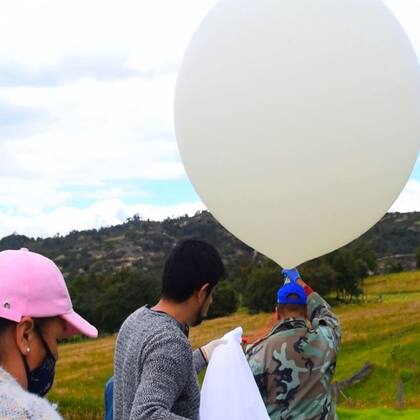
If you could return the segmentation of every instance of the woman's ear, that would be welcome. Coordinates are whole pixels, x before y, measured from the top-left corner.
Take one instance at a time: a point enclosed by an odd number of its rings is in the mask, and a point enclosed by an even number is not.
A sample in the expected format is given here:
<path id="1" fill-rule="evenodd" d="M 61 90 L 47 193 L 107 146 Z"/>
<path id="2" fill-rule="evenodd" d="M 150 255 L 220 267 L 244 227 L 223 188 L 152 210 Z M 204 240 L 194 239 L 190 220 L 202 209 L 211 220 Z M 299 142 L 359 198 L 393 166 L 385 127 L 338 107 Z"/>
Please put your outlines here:
<path id="1" fill-rule="evenodd" d="M 33 319 L 29 317 L 23 317 L 21 321 L 17 324 L 15 332 L 15 337 L 17 346 L 22 355 L 27 355 L 31 350 L 31 345 L 33 341 L 34 337 L 34 330 L 35 324 Z"/>

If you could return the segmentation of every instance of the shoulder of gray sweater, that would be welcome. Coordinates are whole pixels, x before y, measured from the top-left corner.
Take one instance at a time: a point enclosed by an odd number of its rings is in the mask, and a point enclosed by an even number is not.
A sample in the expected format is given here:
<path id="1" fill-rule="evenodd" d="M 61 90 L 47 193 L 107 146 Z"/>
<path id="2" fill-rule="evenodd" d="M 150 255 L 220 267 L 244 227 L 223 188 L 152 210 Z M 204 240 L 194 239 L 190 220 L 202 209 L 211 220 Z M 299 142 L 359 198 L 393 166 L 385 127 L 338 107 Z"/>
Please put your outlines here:
<path id="1" fill-rule="evenodd" d="M 178 353 L 183 353 L 187 357 L 192 358 L 192 349 L 187 337 L 184 334 L 178 327 L 170 323 L 166 325 L 158 325 L 153 331 L 147 338 L 145 345 L 146 349 L 154 350 L 158 350 L 163 349 L 166 351 L 169 349 Z"/>
<path id="2" fill-rule="evenodd" d="M 151 312 L 148 308 L 142 307 L 129 316 L 121 328 L 117 340 L 117 347 L 126 348 L 125 344 L 129 342 L 141 342 L 142 352 L 144 355 L 151 352 L 172 352 L 181 353 L 186 360 L 192 362 L 192 350 L 188 339 L 175 320 L 165 315 Z"/>

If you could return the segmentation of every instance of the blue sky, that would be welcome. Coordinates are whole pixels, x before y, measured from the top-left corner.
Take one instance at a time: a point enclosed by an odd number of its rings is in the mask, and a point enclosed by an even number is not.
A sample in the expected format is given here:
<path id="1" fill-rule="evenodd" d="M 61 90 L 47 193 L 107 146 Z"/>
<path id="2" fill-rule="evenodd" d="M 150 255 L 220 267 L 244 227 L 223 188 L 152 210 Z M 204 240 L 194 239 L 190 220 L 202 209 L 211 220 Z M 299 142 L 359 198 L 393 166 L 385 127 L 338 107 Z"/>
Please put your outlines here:
<path id="1" fill-rule="evenodd" d="M 160 220 L 166 217 L 194 213 L 204 207 L 187 178 L 176 145 L 173 126 L 173 94 L 176 76 L 185 48 L 196 27 L 217 0 L 201 0 L 105 1 L 100 0 L 61 2 L 53 0 L 23 0 L 19 2 L 1 1 L 0 38 L 8 41 L 0 43 L 0 237 L 16 232 L 34 236 L 44 236 L 119 223 L 136 212 L 145 218 Z M 420 57 L 420 4 L 418 0 L 386 0 L 408 32 Z M 392 209 L 402 211 L 420 210 L 420 166 L 418 162 L 409 183 Z"/>

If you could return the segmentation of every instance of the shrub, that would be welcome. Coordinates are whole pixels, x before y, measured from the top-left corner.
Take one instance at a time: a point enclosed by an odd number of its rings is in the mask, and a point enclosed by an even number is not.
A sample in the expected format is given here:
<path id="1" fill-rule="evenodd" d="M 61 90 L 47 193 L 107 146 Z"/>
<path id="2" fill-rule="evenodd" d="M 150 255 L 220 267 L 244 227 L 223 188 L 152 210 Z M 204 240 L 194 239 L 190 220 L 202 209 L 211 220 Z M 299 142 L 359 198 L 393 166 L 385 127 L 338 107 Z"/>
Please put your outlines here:
<path id="1" fill-rule="evenodd" d="M 237 310 L 238 306 L 238 296 L 232 284 L 226 281 L 222 281 L 220 284 L 218 284 L 213 295 L 213 299 L 214 299 L 209 311 L 208 318 L 213 318 L 222 317 L 233 313 Z"/>
<path id="2" fill-rule="evenodd" d="M 283 283 L 283 279 L 280 270 L 280 268 L 272 263 L 268 263 L 263 266 L 255 269 L 249 274 L 247 281 L 247 286 L 244 295 L 244 302 L 250 313 L 263 312 L 270 312 L 274 311 L 277 299 L 277 292 Z"/>

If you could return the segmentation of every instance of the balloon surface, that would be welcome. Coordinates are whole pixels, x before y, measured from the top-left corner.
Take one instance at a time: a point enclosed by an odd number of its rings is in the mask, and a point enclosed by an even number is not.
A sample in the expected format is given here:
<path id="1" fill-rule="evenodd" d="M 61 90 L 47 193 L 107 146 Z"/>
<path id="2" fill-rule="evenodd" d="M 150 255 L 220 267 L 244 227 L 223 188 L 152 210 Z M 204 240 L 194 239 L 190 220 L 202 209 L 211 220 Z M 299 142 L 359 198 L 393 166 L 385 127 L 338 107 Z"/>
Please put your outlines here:
<path id="1" fill-rule="evenodd" d="M 175 125 L 178 144 L 186 170 L 196 190 L 212 214 L 230 231 L 240 239 L 285 267 L 291 267 L 334 250 L 355 239 L 376 223 L 388 210 L 403 188 L 413 168 L 420 146 L 420 69 L 414 50 L 403 29 L 388 8 L 379 0 L 221 0 L 210 12 L 198 28 L 187 50 L 177 82 L 175 101 Z"/>

